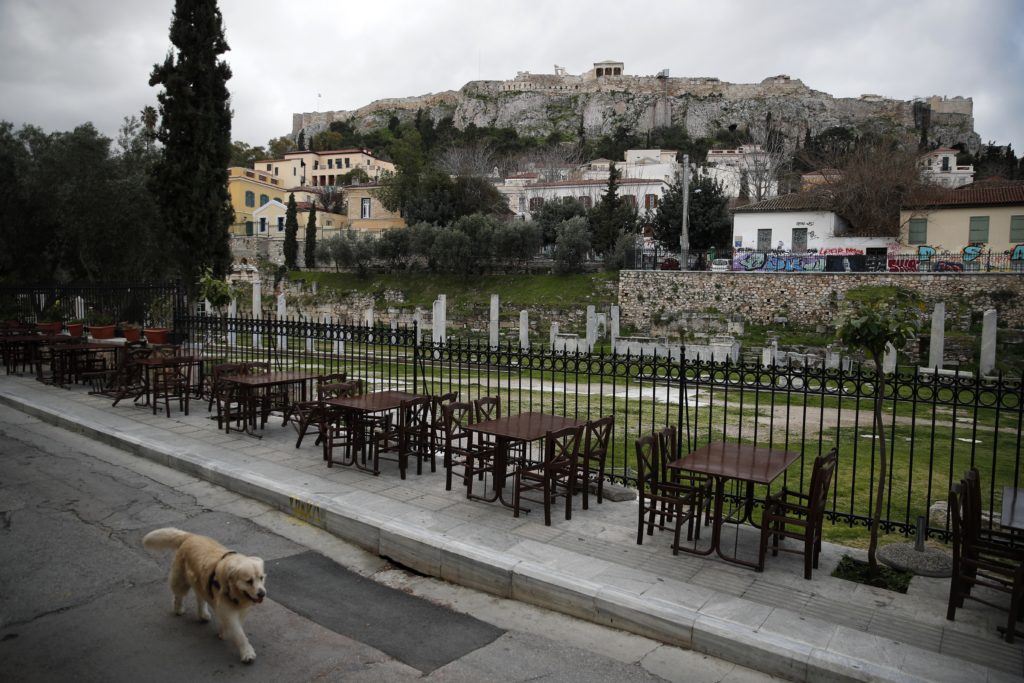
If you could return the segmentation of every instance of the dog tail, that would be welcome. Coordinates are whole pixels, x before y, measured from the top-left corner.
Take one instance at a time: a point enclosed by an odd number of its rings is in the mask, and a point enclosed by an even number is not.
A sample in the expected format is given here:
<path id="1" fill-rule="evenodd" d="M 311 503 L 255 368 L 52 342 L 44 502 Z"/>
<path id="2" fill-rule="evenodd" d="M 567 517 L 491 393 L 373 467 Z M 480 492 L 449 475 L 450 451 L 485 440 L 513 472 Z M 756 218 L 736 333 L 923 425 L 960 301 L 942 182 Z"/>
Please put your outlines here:
<path id="1" fill-rule="evenodd" d="M 191 534 L 176 528 L 162 528 L 149 532 L 143 539 L 143 543 L 144 547 L 151 550 L 166 549 L 177 549 Z"/>

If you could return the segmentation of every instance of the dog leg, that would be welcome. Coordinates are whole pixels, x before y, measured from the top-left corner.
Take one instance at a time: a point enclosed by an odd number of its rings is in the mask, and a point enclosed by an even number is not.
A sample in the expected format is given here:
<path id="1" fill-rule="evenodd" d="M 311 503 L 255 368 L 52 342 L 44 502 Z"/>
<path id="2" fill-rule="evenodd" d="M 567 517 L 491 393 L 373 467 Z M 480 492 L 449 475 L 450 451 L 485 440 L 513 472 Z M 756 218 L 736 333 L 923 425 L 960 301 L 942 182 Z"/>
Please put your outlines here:
<path id="1" fill-rule="evenodd" d="M 172 569 L 169 579 L 169 583 L 173 596 L 172 606 L 175 616 L 182 616 L 185 612 L 184 599 L 190 591 L 190 587 L 186 577 L 181 573 L 176 571 L 177 567 Z"/>
<path id="2" fill-rule="evenodd" d="M 249 642 L 242 628 L 241 621 L 238 614 L 233 611 L 221 610 L 217 614 L 218 618 L 218 622 L 222 624 L 221 631 L 221 637 L 232 642 L 238 650 L 241 662 L 248 664 L 252 662 L 256 659 L 256 654 L 254 649 Z"/>
<path id="3" fill-rule="evenodd" d="M 197 595 L 197 616 L 199 621 L 204 623 L 210 621 L 210 613 L 207 602 Z"/>

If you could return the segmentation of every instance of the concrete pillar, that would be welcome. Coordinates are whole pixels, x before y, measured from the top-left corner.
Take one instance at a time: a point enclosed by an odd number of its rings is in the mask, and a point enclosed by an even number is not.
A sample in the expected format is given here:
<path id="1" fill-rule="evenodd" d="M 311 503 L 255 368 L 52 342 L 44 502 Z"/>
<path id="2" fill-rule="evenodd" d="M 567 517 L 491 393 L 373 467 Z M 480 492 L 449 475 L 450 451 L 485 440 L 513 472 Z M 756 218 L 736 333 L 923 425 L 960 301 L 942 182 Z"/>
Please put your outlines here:
<path id="1" fill-rule="evenodd" d="M 555 340 L 559 332 L 559 323 L 555 322 L 551 322 L 550 332 L 549 345 L 553 350 L 555 346 Z"/>
<path id="2" fill-rule="evenodd" d="M 931 331 L 929 357 L 928 364 L 931 369 L 937 368 L 942 369 L 943 365 L 944 345 L 945 304 L 942 302 L 935 304 L 934 310 L 931 323 Z"/>
<path id="3" fill-rule="evenodd" d="M 447 327 L 446 314 L 446 295 L 440 294 L 434 304 L 433 308 L 432 331 L 432 339 L 434 343 L 444 343 L 447 338 L 446 325 Z"/>
<path id="4" fill-rule="evenodd" d="M 236 319 L 238 314 L 238 304 L 237 299 L 232 299 L 229 304 L 228 313 L 230 319 Z M 230 327 L 227 333 L 227 344 L 232 347 L 236 345 L 237 339 L 237 332 Z"/>
<path id="5" fill-rule="evenodd" d="M 318 293 L 318 281 L 314 280 L 312 283 L 311 287 L 311 291 L 314 296 Z"/>
<path id="6" fill-rule="evenodd" d="M 71 307 L 74 312 L 74 316 L 75 320 L 85 320 L 85 299 L 77 295 Z"/>
<path id="7" fill-rule="evenodd" d="M 519 318 L 519 340 L 520 348 L 526 350 L 530 349 L 529 330 L 529 316 L 527 310 L 521 310 Z"/>
<path id="8" fill-rule="evenodd" d="M 287 318 L 287 307 L 285 295 L 281 292 L 276 299 L 277 320 L 283 323 Z M 279 332 L 277 338 L 276 346 L 279 351 L 287 348 L 287 336 L 282 327 L 279 326 Z"/>
<path id="9" fill-rule="evenodd" d="M 339 356 L 343 355 L 345 350 L 345 341 L 340 337 L 341 333 L 335 332 L 336 336 L 333 341 L 332 346 L 334 355 Z M 330 324 L 334 330 L 338 330 L 338 321 L 332 316 L 330 319 Z"/>
<path id="10" fill-rule="evenodd" d="M 616 341 L 620 335 L 620 307 L 617 305 L 611 305 L 611 312 L 610 335 L 612 347 L 614 349 Z"/>
<path id="11" fill-rule="evenodd" d="M 253 317 L 256 321 L 262 318 L 262 306 L 261 281 L 257 280 L 253 283 L 252 298 L 252 305 Z M 259 332 L 254 331 L 252 338 L 252 343 L 254 348 L 261 348 L 262 344 Z"/>
<path id="12" fill-rule="evenodd" d="M 597 329 L 596 310 L 594 305 L 588 305 L 586 311 L 586 346 L 588 351 L 592 351 L 595 345 L 597 338 Z"/>
<path id="13" fill-rule="evenodd" d="M 895 372 L 897 364 L 897 349 L 891 344 L 887 342 L 883 359 L 882 368 L 884 373 L 891 373 Z"/>
<path id="14" fill-rule="evenodd" d="M 374 323 L 374 306 L 369 306 L 371 307 L 366 308 L 364 312 L 363 324 L 368 327 L 373 327 Z"/>
<path id="15" fill-rule="evenodd" d="M 421 343 L 422 339 L 423 321 L 423 312 L 420 307 L 416 307 L 413 317 L 415 328 L 415 342 L 417 345 Z"/>
<path id="16" fill-rule="evenodd" d="M 499 313 L 500 309 L 499 294 L 491 294 L 490 301 L 489 326 L 489 347 L 492 349 L 497 349 L 499 345 Z"/>
<path id="17" fill-rule="evenodd" d="M 995 366 L 995 359 L 997 332 L 997 312 L 994 308 L 984 311 L 983 318 L 983 325 L 981 341 L 981 351 L 979 365 L 979 375 L 985 375 L 991 374 Z"/>
<path id="18" fill-rule="evenodd" d="M 762 365 L 767 366 L 772 366 L 776 365 L 778 356 L 778 345 L 777 340 L 773 340 L 770 345 L 764 348 L 762 352 Z"/>

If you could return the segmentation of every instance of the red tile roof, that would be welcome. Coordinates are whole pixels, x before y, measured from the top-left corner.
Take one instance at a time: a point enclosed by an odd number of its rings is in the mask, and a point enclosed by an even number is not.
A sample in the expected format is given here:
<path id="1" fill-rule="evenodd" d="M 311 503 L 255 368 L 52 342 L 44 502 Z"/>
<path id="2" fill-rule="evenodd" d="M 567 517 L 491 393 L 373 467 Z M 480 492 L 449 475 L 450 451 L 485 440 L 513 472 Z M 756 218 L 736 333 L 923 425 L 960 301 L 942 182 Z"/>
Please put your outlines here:
<path id="1" fill-rule="evenodd" d="M 957 189 L 933 192 L 916 198 L 910 198 L 903 203 L 903 208 L 954 207 L 1024 205 L 1024 183 L 1018 183 L 1003 185 L 991 185 L 977 183 Z"/>
<path id="2" fill-rule="evenodd" d="M 827 193 L 820 191 L 809 191 L 781 195 L 756 203 L 738 207 L 734 209 L 734 213 L 788 212 L 803 211 L 833 211 L 831 199 Z"/>

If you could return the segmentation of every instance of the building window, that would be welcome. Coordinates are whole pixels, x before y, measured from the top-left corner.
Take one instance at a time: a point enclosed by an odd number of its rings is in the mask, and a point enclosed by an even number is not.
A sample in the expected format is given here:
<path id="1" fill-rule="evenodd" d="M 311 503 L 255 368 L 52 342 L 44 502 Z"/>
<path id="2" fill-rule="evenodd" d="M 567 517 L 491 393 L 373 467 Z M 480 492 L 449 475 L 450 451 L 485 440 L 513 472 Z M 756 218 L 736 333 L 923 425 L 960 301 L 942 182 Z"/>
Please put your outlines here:
<path id="1" fill-rule="evenodd" d="M 646 194 L 644 198 L 644 203 L 645 209 L 649 210 L 653 210 L 657 208 L 658 198 L 656 194 Z"/>
<path id="2" fill-rule="evenodd" d="M 518 198 L 518 207 L 520 212 L 525 212 L 527 208 L 526 199 L 525 195 Z"/>
<path id="3" fill-rule="evenodd" d="M 317 159 L 313 161 L 313 170 L 318 170 L 319 168 L 319 160 Z"/>
<path id="4" fill-rule="evenodd" d="M 251 191 L 245 191 L 245 207 L 255 207 L 255 193 Z"/>
<path id="5" fill-rule="evenodd" d="M 973 244 L 976 243 L 987 243 L 989 240 L 989 216 L 972 216 L 969 220 L 969 230 L 968 241 Z"/>
<path id="6" fill-rule="evenodd" d="M 246 221 L 245 224 L 246 236 L 252 236 L 253 234 L 253 221 Z"/>
<path id="7" fill-rule="evenodd" d="M 345 168 L 349 168 L 350 166 L 350 159 L 346 157 L 344 160 L 344 166 Z"/>
<path id="8" fill-rule="evenodd" d="M 327 162 L 327 167 L 330 169 L 334 168 L 333 167 L 333 159 L 328 159 Z"/>
<path id="9" fill-rule="evenodd" d="M 792 232 L 791 252 L 807 252 L 807 228 L 794 228 Z"/>
<path id="10" fill-rule="evenodd" d="M 592 208 L 592 198 L 589 196 L 582 196 L 578 199 L 583 205 L 588 210 Z"/>
<path id="11" fill-rule="evenodd" d="M 293 177 L 297 175 L 297 168 L 293 166 L 292 168 L 293 172 Z"/>
<path id="12" fill-rule="evenodd" d="M 529 207 L 531 212 L 540 211 L 544 204 L 544 199 L 541 197 L 534 197 L 529 199 Z"/>
<path id="13" fill-rule="evenodd" d="M 278 232 L 283 232 L 285 229 L 285 216 L 277 216 L 277 228 Z"/>
<path id="14" fill-rule="evenodd" d="M 637 198 L 633 195 L 626 194 L 621 196 L 624 204 L 631 207 L 631 208 L 635 209 L 637 205 Z"/>
<path id="15" fill-rule="evenodd" d="M 267 171 L 271 171 L 272 169 L 272 164 L 267 164 L 267 168 L 266 169 Z"/>
<path id="16" fill-rule="evenodd" d="M 771 250 L 772 230 L 770 229 L 758 229 L 757 234 L 757 250 L 761 252 L 766 252 Z"/>
<path id="17" fill-rule="evenodd" d="M 1024 243 L 1024 215 L 1017 215 L 1015 216 L 1011 216 L 1010 229 L 1010 242 L 1015 243 Z"/>
<path id="18" fill-rule="evenodd" d="M 361 208 L 361 219 L 367 219 L 371 218 L 371 198 L 361 198 L 360 204 Z"/>
<path id="19" fill-rule="evenodd" d="M 927 244 L 927 219 L 923 218 L 914 218 L 909 221 L 908 230 L 908 244 Z"/>
<path id="20" fill-rule="evenodd" d="M 260 194 L 260 206 L 267 204 L 270 200 L 269 196 L 264 194 Z"/>
<path id="21" fill-rule="evenodd" d="M 949 156 L 943 156 L 942 161 L 941 170 L 944 172 L 948 172 L 950 169 Z"/>
<path id="22" fill-rule="evenodd" d="M 262 233 L 266 232 L 267 225 L 266 224 L 266 218 L 262 216 L 259 220 L 259 229 L 260 233 Z"/>

